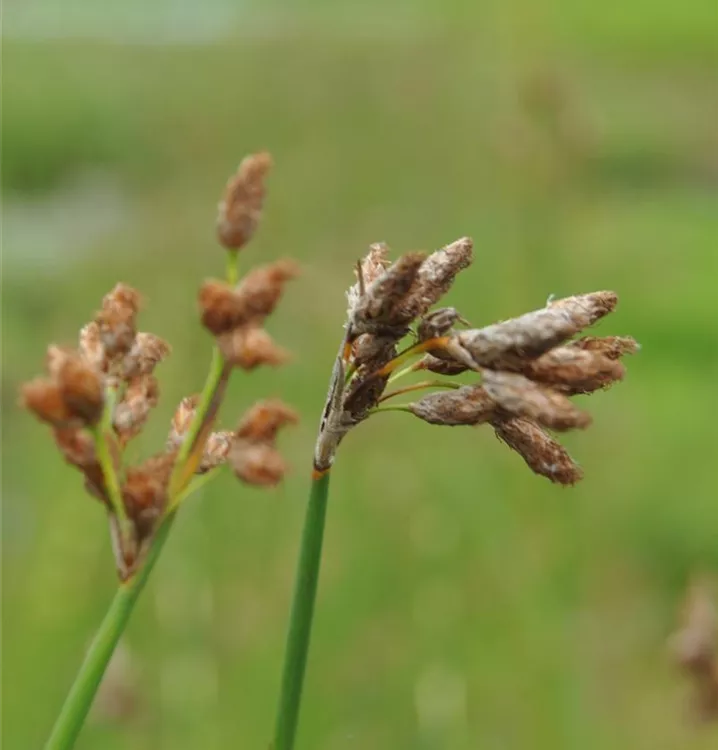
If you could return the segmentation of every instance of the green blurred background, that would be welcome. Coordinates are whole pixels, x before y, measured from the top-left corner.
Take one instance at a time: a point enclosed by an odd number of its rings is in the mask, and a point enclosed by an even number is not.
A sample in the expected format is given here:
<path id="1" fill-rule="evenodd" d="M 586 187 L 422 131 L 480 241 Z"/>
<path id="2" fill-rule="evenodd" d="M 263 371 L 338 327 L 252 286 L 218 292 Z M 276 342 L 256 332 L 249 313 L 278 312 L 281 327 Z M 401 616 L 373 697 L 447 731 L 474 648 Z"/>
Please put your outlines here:
<path id="1" fill-rule="evenodd" d="M 371 241 L 385 240 L 397 251 L 432 249 L 467 233 L 476 239 L 476 264 L 458 280 L 450 298 L 474 324 L 483 324 L 542 305 L 547 297 L 608 288 L 618 290 L 622 303 L 600 331 L 634 335 L 644 345 L 624 384 L 590 399 L 595 425 L 565 440 L 587 473 L 576 489 L 561 489 L 534 475 L 487 430 L 433 428 L 403 414 L 380 415 L 347 438 L 334 472 L 326 548 L 298 747 L 321 749 L 653 750 L 716 747 L 718 733 L 686 721 L 685 686 L 664 649 L 688 576 L 718 567 L 718 474 L 715 433 L 718 293 L 718 18 L 713 0 L 601 3 L 588 0 L 385 3 L 179 2 L 18 0 L 5 11 L 3 91 L 4 747 L 40 748 L 113 591 L 114 575 L 103 513 L 82 491 L 80 478 L 57 457 L 47 430 L 14 407 L 18 384 L 40 370 L 47 342 L 70 342 L 117 279 L 139 287 L 147 298 L 141 326 L 171 340 L 175 353 L 160 371 L 164 399 L 135 453 L 142 456 L 162 442 L 175 403 L 203 382 L 211 343 L 196 321 L 195 294 L 202 277 L 221 274 L 224 257 L 213 241 L 215 207 L 225 180 L 243 154 L 266 147 L 276 158 L 264 224 L 243 263 L 295 256 L 304 268 L 269 327 L 295 353 L 292 366 L 234 379 L 225 415 L 229 424 L 258 396 L 280 395 L 301 410 L 302 424 L 282 440 L 294 471 L 281 490 L 261 493 L 224 476 L 188 504 L 145 594 L 78 747 L 115 749 L 266 748 L 270 737 L 314 434 L 343 320 L 353 263 Z"/>

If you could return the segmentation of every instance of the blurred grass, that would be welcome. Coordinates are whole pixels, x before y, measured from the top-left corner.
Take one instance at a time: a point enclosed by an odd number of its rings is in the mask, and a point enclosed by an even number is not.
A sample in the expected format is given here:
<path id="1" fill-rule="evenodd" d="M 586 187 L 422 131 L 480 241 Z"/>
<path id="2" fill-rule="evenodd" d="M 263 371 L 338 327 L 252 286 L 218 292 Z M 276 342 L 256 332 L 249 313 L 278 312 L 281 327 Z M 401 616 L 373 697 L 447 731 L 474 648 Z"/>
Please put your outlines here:
<path id="1" fill-rule="evenodd" d="M 259 494 L 224 478 L 188 506 L 130 629 L 126 644 L 139 670 L 134 709 L 118 722 L 99 712 L 79 742 L 79 748 L 266 747 L 270 731 L 314 431 L 341 327 L 351 265 L 369 242 L 383 238 L 398 251 L 434 247 L 467 233 L 476 240 L 477 261 L 456 284 L 451 300 L 477 325 L 540 305 L 548 296 L 615 287 L 622 305 L 602 330 L 635 335 L 644 345 L 620 388 L 592 397 L 593 428 L 566 441 L 587 470 L 584 483 L 565 492 L 532 475 L 486 431 L 431 429 L 404 415 L 381 415 L 347 439 L 333 479 L 319 607 L 302 719 L 302 748 L 709 748 L 717 735 L 685 724 L 682 685 L 667 662 L 664 646 L 687 575 L 718 566 L 714 417 L 717 352 L 718 163 L 715 23 L 700 3 L 616 9 L 559 2 L 540 14 L 527 5 L 462 7 L 457 2 L 447 25 L 428 23 L 423 34 L 341 34 L 306 25 L 285 32 L 206 45 L 151 47 L 79 41 L 5 42 L 3 153 L 5 229 L 3 302 L 4 740 L 10 748 L 40 747 L 112 589 L 113 577 L 102 513 L 82 495 L 80 479 L 55 456 L 46 431 L 13 408 L 18 383 L 38 371 L 48 340 L 68 341 L 117 279 L 140 286 L 148 300 L 142 326 L 169 338 L 176 352 L 162 370 L 163 401 L 139 455 L 161 440 L 175 402 L 201 385 L 210 345 L 197 324 L 193 297 L 201 277 L 221 273 L 222 255 L 213 245 L 213 208 L 225 178 L 244 152 L 267 147 L 276 158 L 266 221 L 245 263 L 291 254 L 305 269 L 270 326 L 295 353 L 293 366 L 233 382 L 228 420 L 259 396 L 279 394 L 300 408 L 304 423 L 284 441 L 296 472 L 277 493 Z M 88 171 L 103 177 L 67 215 L 47 211 L 47 201 Z M 86 233 L 107 183 L 123 197 L 117 219 Z M 437 8 L 425 6 L 416 16 L 432 20 Z"/>

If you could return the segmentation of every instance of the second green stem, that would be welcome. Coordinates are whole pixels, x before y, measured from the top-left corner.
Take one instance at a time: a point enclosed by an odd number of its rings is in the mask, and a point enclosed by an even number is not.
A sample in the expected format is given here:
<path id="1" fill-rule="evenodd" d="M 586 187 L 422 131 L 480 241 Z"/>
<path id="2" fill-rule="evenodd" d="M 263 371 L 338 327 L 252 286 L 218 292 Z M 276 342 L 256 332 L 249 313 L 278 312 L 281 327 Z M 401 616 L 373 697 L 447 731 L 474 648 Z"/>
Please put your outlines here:
<path id="1" fill-rule="evenodd" d="M 107 666 L 130 617 L 138 597 L 145 585 L 163 547 L 175 517 L 172 513 L 165 520 L 157 531 L 151 547 L 144 563 L 134 576 L 120 586 L 107 613 L 96 634 L 54 726 L 50 737 L 45 746 L 45 750 L 66 750 L 72 747 L 83 725 Z"/>
<path id="2" fill-rule="evenodd" d="M 329 475 L 327 471 L 313 479 L 306 512 L 285 654 L 280 696 L 276 718 L 275 741 L 272 750 L 293 750 L 297 727 L 305 672 L 309 647 L 320 565 L 328 495 Z"/>

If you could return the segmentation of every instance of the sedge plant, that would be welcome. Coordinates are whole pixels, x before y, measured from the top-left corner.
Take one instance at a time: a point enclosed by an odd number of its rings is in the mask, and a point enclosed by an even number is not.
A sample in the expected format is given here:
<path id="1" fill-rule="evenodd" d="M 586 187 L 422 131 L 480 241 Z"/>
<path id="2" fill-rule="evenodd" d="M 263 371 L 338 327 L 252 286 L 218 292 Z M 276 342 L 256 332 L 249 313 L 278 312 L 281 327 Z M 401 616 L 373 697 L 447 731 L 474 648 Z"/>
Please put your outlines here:
<path id="1" fill-rule="evenodd" d="M 473 262 L 473 242 L 466 236 L 432 253 L 408 253 L 390 263 L 388 248 L 382 244 L 372 245 L 366 257 L 356 265 L 356 282 L 347 292 L 348 312 L 321 420 L 314 455 L 312 482 L 300 551 L 272 750 L 292 750 L 295 744 L 320 566 L 330 475 L 339 446 L 348 433 L 378 412 L 405 412 L 433 425 L 454 426 L 486 425 L 536 473 L 560 485 L 574 485 L 583 475 L 580 467 L 551 433 L 589 426 L 591 416 L 571 402 L 570 396 L 603 390 L 624 377 L 623 355 L 637 352 L 638 345 L 632 337 L 575 337 L 616 308 L 617 294 L 605 291 L 551 300 L 538 310 L 482 328 L 473 328 L 454 307 L 433 308 L 449 290 L 457 274 Z M 465 373 L 475 373 L 476 383 L 461 385 L 450 377 Z M 422 379 L 414 382 L 405 379 L 416 372 Z"/>
<path id="2" fill-rule="evenodd" d="M 78 347 L 49 346 L 46 361 L 47 374 L 22 386 L 21 397 L 25 407 L 50 426 L 57 446 L 65 460 L 81 472 L 85 488 L 106 511 L 119 581 L 118 589 L 85 657 L 45 746 L 46 750 L 69 750 L 77 739 L 107 667 L 165 543 L 183 500 L 215 477 L 225 463 L 243 483 L 263 487 L 275 486 L 284 478 L 287 467 L 275 444 L 279 429 L 298 420 L 294 411 L 277 398 L 253 404 L 233 430 L 214 429 L 230 376 L 235 369 L 250 371 L 262 365 L 278 366 L 286 360 L 288 354 L 275 344 L 262 325 L 280 301 L 286 282 L 297 274 L 295 263 L 285 260 L 254 268 L 238 281 L 238 255 L 254 234 L 260 220 L 265 194 L 265 177 L 272 163 L 268 153 L 246 157 L 230 180 L 219 208 L 217 235 L 227 254 L 226 279 L 205 281 L 198 297 L 202 323 L 216 339 L 212 359 L 203 392 L 183 399 L 174 413 L 165 446 L 137 466 L 127 464 L 127 444 L 141 433 L 160 395 L 155 369 L 170 352 L 169 344 L 153 334 L 136 330 L 141 298 L 137 290 L 120 283 L 105 297 L 94 319 L 80 330 Z"/>

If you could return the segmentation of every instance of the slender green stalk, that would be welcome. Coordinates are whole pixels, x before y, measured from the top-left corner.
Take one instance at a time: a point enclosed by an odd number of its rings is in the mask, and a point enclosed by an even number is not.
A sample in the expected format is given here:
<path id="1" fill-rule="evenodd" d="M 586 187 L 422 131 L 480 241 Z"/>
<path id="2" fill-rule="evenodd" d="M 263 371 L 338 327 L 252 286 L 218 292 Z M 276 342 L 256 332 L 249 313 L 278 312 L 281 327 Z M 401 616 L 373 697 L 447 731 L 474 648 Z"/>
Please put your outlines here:
<path id="1" fill-rule="evenodd" d="M 191 423 L 186 436 L 181 444 L 169 485 L 169 491 L 170 497 L 176 497 L 184 489 L 177 484 L 183 472 L 184 467 L 204 423 L 204 416 L 208 410 L 220 381 L 224 367 L 224 361 L 216 345 L 213 351 L 209 372 L 193 419 Z"/>
<path id="2" fill-rule="evenodd" d="M 205 423 L 205 417 L 210 408 L 225 371 L 225 362 L 217 346 L 215 346 L 212 353 L 212 358 L 209 371 L 195 414 L 187 434 L 180 448 L 172 475 L 169 484 L 169 497 L 175 499 L 175 503 L 170 505 L 170 511 L 177 506 L 179 496 L 185 488 L 180 486 L 186 462 L 195 445 L 198 436 Z M 235 284 L 238 277 L 238 251 L 230 251 L 227 255 L 226 277 L 229 283 Z"/>
<path id="3" fill-rule="evenodd" d="M 303 683 L 308 653 L 321 557 L 329 484 L 329 471 L 313 478 L 306 512 L 285 654 L 280 696 L 276 720 L 275 740 L 271 750 L 292 750 L 297 728 Z"/>
<path id="4" fill-rule="evenodd" d="M 370 413 L 372 414 L 376 413 L 387 412 L 401 411 L 402 412 L 412 413 L 411 411 L 410 404 L 387 404 L 379 406 L 372 409 Z"/>
<path id="5" fill-rule="evenodd" d="M 432 388 L 458 389 L 462 386 L 458 383 L 454 383 L 449 381 L 435 380 L 431 380 L 412 384 L 389 392 L 385 394 L 379 399 L 379 404 L 398 395 L 420 390 L 424 390 Z"/>
<path id="6" fill-rule="evenodd" d="M 181 447 L 169 483 L 166 515 L 155 533 L 143 564 L 127 581 L 121 583 L 87 653 L 54 726 L 50 737 L 45 746 L 45 750 L 71 750 L 88 714 L 108 664 L 123 633 L 139 596 L 161 552 L 175 518 L 178 504 L 216 474 L 211 472 L 183 486 L 185 469 L 200 432 L 216 411 L 226 385 L 226 367 L 219 350 L 215 347 L 209 373 L 190 430 Z M 111 432 L 115 393 L 109 392 L 101 423 L 95 432 L 96 451 L 102 467 L 108 493 L 122 533 L 129 523 L 122 499 L 119 482 L 106 437 Z M 227 278 L 233 284 L 237 279 L 237 252 L 229 252 L 227 264 Z"/>
<path id="7" fill-rule="evenodd" d="M 118 477 L 108 444 L 107 436 L 112 430 L 112 422 L 117 393 L 114 388 L 107 388 L 105 396 L 105 404 L 101 420 L 94 428 L 95 451 L 102 470 L 109 499 L 113 511 L 117 518 L 124 551 L 132 536 L 132 529 L 124 505 Z"/>
<path id="8" fill-rule="evenodd" d="M 410 374 L 417 371 L 417 364 L 419 363 L 414 362 L 414 363 L 396 371 L 390 376 L 387 382 L 392 383 L 397 380 Z"/>
<path id="9" fill-rule="evenodd" d="M 136 602 L 161 552 L 176 514 L 169 515 L 157 531 L 146 559 L 142 566 L 132 578 L 120 585 L 107 613 L 96 634 L 45 746 L 45 750 L 67 750 L 73 746 L 86 718 L 107 666 L 130 617 Z"/>

